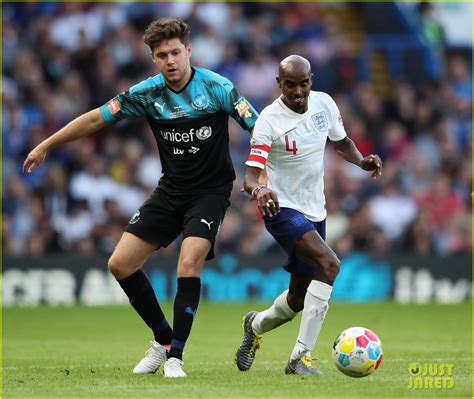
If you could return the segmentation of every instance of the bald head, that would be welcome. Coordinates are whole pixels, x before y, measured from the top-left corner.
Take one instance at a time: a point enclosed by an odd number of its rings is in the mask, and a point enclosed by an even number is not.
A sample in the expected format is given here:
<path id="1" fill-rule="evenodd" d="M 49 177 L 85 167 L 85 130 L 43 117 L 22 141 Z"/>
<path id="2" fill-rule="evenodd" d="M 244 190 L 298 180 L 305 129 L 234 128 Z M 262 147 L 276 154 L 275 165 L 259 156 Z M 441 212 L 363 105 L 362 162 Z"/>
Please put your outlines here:
<path id="1" fill-rule="evenodd" d="M 296 55 L 290 55 L 281 61 L 279 67 L 279 77 L 282 78 L 285 76 L 300 75 L 298 76 L 307 75 L 311 75 L 311 66 L 308 60 L 302 56 Z"/>
<path id="2" fill-rule="evenodd" d="M 311 66 L 308 60 L 303 57 L 296 55 L 291 55 L 281 61 L 279 67 L 279 74 L 276 78 L 278 85 L 282 92 L 281 99 L 289 108 L 298 113 L 305 113 L 308 107 L 308 99 L 311 89 L 313 77 L 311 70 Z"/>

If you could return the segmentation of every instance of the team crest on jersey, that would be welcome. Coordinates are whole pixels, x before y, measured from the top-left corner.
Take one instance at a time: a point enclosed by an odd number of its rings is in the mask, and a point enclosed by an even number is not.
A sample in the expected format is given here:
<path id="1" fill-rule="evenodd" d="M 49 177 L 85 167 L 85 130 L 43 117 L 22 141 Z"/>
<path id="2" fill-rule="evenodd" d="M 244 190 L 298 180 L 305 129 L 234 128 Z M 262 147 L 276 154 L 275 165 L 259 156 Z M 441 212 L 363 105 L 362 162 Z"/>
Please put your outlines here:
<path id="1" fill-rule="evenodd" d="M 322 111 L 318 113 L 311 116 L 312 119 L 315 126 L 318 131 L 322 133 L 326 131 L 328 128 L 328 122 L 327 117 L 325 111 Z"/>
<path id="2" fill-rule="evenodd" d="M 194 97 L 192 102 L 191 105 L 194 109 L 199 111 L 207 108 L 209 104 L 209 99 L 204 96 L 203 94 L 199 93 Z"/>
<path id="3" fill-rule="evenodd" d="M 204 126 L 196 130 L 196 135 L 199 140 L 204 140 L 208 138 L 212 135 L 212 128 L 208 126 Z"/>

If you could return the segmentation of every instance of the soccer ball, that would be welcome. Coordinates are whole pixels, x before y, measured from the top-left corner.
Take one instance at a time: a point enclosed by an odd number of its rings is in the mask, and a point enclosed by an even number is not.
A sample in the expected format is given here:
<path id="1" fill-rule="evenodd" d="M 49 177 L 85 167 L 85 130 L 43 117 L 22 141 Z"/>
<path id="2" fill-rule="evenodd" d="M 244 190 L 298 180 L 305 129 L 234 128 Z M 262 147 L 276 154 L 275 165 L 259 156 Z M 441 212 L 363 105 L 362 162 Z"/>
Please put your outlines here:
<path id="1" fill-rule="evenodd" d="M 349 376 L 358 378 L 367 376 L 379 368 L 383 358 L 382 345 L 380 340 L 375 333 L 368 329 L 363 327 L 353 327 L 345 330 L 338 336 L 333 345 L 332 356 L 336 366 L 340 371 Z"/>

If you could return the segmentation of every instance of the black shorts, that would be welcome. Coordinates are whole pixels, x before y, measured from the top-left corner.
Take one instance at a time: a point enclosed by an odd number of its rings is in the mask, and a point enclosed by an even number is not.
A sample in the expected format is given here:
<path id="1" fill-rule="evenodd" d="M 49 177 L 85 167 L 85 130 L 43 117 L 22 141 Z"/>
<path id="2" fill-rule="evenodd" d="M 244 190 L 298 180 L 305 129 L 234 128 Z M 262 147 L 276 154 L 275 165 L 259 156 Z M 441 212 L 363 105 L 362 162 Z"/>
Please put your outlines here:
<path id="1" fill-rule="evenodd" d="M 205 260 L 214 258 L 214 243 L 228 207 L 230 203 L 227 194 L 201 194 L 197 195 L 171 194 L 161 189 L 157 188 L 150 197 L 131 218 L 125 230 L 147 241 L 160 247 L 166 247 L 170 244 L 182 233 L 184 238 L 189 237 L 199 237 L 207 239 L 213 244 Z"/>

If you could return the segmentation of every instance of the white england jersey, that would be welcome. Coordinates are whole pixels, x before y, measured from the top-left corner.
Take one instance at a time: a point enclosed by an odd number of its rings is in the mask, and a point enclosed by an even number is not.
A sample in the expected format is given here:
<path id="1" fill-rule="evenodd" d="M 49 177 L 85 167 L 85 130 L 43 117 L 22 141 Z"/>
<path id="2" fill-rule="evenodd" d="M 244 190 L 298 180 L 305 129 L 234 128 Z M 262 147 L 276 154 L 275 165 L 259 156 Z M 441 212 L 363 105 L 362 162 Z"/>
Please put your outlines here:
<path id="1" fill-rule="evenodd" d="M 267 166 L 268 185 L 278 196 L 280 207 L 292 208 L 301 212 L 311 221 L 323 221 L 326 217 L 324 186 L 324 174 L 323 159 L 325 146 L 328 136 L 331 141 L 338 141 L 347 137 L 339 110 L 333 99 L 327 93 L 311 91 L 308 100 L 308 110 L 303 114 L 296 113 L 286 106 L 280 98 L 276 100 L 262 111 L 255 125 L 251 142 L 251 150 L 246 165 L 263 169 Z"/>

